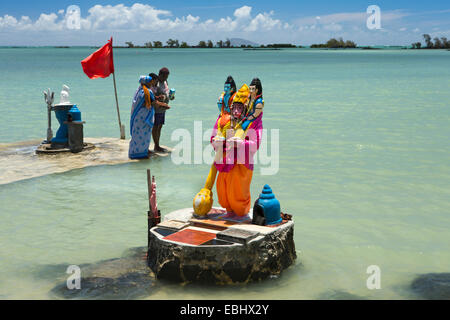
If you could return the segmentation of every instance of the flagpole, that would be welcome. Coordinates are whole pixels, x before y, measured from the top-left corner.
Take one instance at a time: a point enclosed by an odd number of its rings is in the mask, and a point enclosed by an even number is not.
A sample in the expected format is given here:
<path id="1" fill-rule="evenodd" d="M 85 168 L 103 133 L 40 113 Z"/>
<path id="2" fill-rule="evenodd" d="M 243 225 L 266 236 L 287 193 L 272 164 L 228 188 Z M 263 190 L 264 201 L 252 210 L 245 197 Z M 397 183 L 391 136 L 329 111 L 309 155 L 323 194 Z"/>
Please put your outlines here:
<path id="1" fill-rule="evenodd" d="M 121 139 L 125 139 L 125 128 L 126 127 L 122 126 L 120 116 L 118 100 L 117 94 L 117 90 L 115 76 L 115 72 L 113 72 L 113 79 L 115 95 L 117 112 L 118 116 L 119 127 L 120 131 L 120 137 Z"/>

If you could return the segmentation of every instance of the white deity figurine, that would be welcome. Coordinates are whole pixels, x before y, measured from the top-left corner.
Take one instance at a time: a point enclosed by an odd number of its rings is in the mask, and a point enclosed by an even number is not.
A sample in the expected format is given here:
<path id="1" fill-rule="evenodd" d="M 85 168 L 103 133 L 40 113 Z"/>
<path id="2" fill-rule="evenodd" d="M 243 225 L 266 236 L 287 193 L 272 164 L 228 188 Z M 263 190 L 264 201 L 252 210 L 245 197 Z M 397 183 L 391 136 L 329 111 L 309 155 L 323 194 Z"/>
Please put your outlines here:
<path id="1" fill-rule="evenodd" d="M 62 92 L 61 90 L 60 96 L 60 100 L 59 104 L 62 105 L 69 105 L 71 104 L 69 100 L 69 92 L 70 88 L 66 85 L 63 85 Z"/>

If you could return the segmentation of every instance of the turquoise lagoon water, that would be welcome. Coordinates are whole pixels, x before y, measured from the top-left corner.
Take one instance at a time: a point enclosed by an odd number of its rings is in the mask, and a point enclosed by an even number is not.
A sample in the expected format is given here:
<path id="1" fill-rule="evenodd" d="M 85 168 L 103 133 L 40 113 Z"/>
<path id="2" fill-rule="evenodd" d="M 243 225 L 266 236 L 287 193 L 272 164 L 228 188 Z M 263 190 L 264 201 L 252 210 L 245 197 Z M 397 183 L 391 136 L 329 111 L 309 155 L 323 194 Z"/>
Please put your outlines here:
<path id="1" fill-rule="evenodd" d="M 157 71 L 162 65 L 171 68 L 170 86 L 177 89 L 177 97 L 167 115 L 161 143 L 171 146 L 170 133 L 179 127 L 194 132 L 194 121 L 203 121 L 203 130 L 212 127 L 217 113 L 215 102 L 227 75 L 232 74 L 239 85 L 257 76 L 262 79 L 265 101 L 264 128 L 279 129 L 280 167 L 276 175 L 263 176 L 257 165 L 252 184 L 252 199 L 256 198 L 265 183 L 270 184 L 285 211 L 295 217 L 295 241 L 298 254 L 297 263 L 277 278 L 245 286 L 207 288 L 194 286 L 163 285 L 146 299 L 311 299 L 332 297 L 335 292 L 344 292 L 371 299 L 406 299 L 416 297 L 409 291 L 409 284 L 418 273 L 450 272 L 450 51 L 374 50 L 283 50 L 279 51 L 207 50 L 167 50 L 115 49 L 115 59 L 118 91 L 122 120 L 129 130 L 130 106 L 139 75 Z M 209 168 L 208 164 L 175 165 L 169 157 L 111 166 L 91 167 L 0 185 L 0 298 L 50 298 L 49 292 L 58 282 L 45 272 L 46 266 L 90 263 L 119 256 L 128 248 L 146 245 L 146 228 L 147 194 L 145 169 L 150 168 L 157 179 L 160 210 L 164 213 L 191 206 L 193 197 L 202 185 Z M 80 62 L 94 49 L 86 48 L 55 49 L 51 48 L 16 49 L 0 49 L 0 144 L 44 138 L 46 130 L 46 111 L 42 91 L 49 87 L 55 90 L 58 102 L 62 83 L 71 86 L 71 102 L 78 104 L 85 122 L 85 137 L 118 137 L 112 78 L 91 80 L 82 73 Z M 381 270 L 381 290 L 368 290 L 366 268 L 377 264 Z"/>

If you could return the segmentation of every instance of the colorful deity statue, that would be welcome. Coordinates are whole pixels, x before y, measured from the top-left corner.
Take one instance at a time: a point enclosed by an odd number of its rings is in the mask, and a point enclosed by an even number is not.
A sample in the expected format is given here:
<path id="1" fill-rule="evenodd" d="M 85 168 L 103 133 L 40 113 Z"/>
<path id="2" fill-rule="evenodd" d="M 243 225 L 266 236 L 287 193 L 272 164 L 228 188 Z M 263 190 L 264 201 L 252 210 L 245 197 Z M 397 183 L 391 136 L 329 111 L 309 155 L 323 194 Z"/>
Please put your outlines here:
<path id="1" fill-rule="evenodd" d="M 228 76 L 224 85 L 224 92 L 220 96 L 217 103 L 219 110 L 220 116 L 220 121 L 218 125 L 218 132 L 219 134 L 218 139 L 225 140 L 225 134 L 226 130 L 230 129 L 230 106 L 231 106 L 236 93 L 236 85 L 234 80 L 232 76 Z"/>
<path id="2" fill-rule="evenodd" d="M 245 116 L 243 117 L 235 128 L 235 137 L 243 139 L 245 132 L 258 117 L 262 115 L 262 113 L 264 106 L 264 101 L 262 95 L 262 87 L 261 82 L 258 78 L 254 78 L 250 84 L 249 88 L 249 96 L 247 101 L 245 105 Z"/>
<path id="3" fill-rule="evenodd" d="M 230 109 L 230 116 L 225 126 L 222 122 L 223 113 L 221 113 L 216 121 L 211 138 L 211 142 L 216 152 L 216 157 L 209 174 L 204 188 L 198 193 L 194 199 L 194 212 L 198 215 L 206 215 L 212 207 L 212 188 L 218 170 L 216 189 L 217 189 L 219 204 L 228 211 L 224 217 L 242 221 L 249 219 L 248 214 L 251 204 L 250 186 L 253 172 L 253 157 L 259 147 L 263 127 L 262 124 L 262 112 L 246 126 L 244 131 L 242 127 L 242 123 L 247 114 L 248 107 L 251 99 L 250 89 L 245 83 L 239 90 L 234 97 Z M 238 131 L 240 136 L 235 136 Z"/>
<path id="4" fill-rule="evenodd" d="M 236 86 L 235 82 L 232 76 L 231 75 L 227 77 L 227 78 L 224 85 L 224 91 L 220 96 L 217 103 L 218 105 L 219 112 L 224 112 L 228 114 L 230 114 L 230 107 L 232 103 L 234 95 L 235 94 L 237 89 Z"/>
<path id="5" fill-rule="evenodd" d="M 219 116 L 217 123 L 217 133 L 213 140 L 216 141 L 225 141 L 228 134 L 228 139 L 236 135 L 236 130 L 241 130 L 240 120 L 232 116 L 231 112 L 233 104 L 238 104 L 243 106 L 244 110 L 240 116 L 245 115 L 245 105 L 249 100 L 249 87 L 245 84 L 233 95 L 233 99 L 230 105 L 231 107 L 229 112 L 222 112 Z"/>

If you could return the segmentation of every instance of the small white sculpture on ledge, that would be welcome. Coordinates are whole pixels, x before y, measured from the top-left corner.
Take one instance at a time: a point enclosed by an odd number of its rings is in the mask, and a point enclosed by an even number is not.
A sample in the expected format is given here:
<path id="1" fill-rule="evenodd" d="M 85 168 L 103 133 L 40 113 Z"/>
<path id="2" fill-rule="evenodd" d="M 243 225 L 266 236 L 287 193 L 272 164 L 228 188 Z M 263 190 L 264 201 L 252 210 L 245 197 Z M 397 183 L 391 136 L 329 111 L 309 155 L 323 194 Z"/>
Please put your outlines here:
<path id="1" fill-rule="evenodd" d="M 60 100 L 59 105 L 69 105 L 71 104 L 69 100 L 69 92 L 70 88 L 66 85 L 63 85 L 62 92 L 61 90 L 60 96 Z"/>

